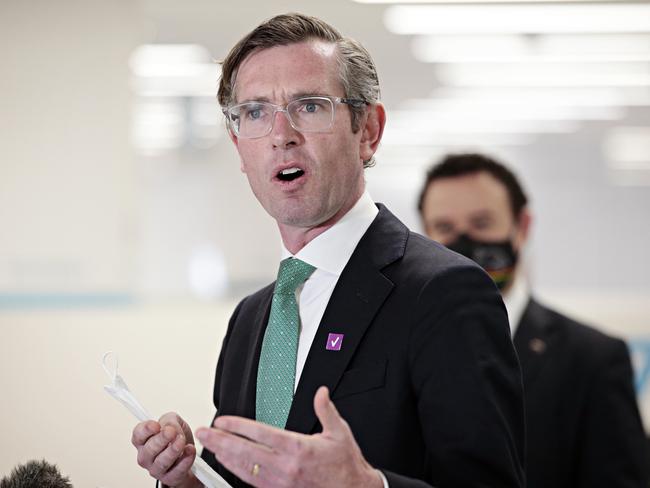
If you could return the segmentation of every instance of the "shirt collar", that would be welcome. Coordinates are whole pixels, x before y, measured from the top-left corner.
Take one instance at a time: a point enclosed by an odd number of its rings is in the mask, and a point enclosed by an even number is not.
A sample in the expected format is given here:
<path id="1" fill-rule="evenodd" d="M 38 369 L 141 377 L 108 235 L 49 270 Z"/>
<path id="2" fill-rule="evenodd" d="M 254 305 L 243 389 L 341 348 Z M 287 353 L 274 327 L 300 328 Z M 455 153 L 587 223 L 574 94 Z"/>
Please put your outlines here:
<path id="1" fill-rule="evenodd" d="M 283 244 L 282 249 L 282 258 L 294 257 L 306 262 L 320 270 L 339 276 L 343 270 L 362 237 L 378 213 L 378 209 L 367 191 L 366 190 L 352 208 L 338 221 L 330 228 L 305 245 L 295 256 L 290 253 Z"/>
<path id="2" fill-rule="evenodd" d="M 511 331 L 511 335 L 513 336 L 518 326 L 530 298 L 530 289 L 526 277 L 522 275 L 519 271 L 515 276 L 511 286 L 507 293 L 502 296 L 507 310 Z"/>

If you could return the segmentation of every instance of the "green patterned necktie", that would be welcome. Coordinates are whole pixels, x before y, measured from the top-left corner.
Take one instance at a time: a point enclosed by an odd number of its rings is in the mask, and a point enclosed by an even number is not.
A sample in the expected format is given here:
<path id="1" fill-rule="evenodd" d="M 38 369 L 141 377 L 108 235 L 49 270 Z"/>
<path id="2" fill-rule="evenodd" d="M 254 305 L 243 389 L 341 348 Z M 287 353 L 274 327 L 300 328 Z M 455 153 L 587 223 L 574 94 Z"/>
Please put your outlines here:
<path id="1" fill-rule="evenodd" d="M 300 326 L 300 318 L 295 293 L 296 289 L 315 271 L 314 267 L 298 259 L 288 258 L 281 262 L 273 295 L 270 315 L 263 341 L 258 369 L 256 395 L 256 420 L 284 429 L 292 402 L 295 382 L 297 350 Z"/>

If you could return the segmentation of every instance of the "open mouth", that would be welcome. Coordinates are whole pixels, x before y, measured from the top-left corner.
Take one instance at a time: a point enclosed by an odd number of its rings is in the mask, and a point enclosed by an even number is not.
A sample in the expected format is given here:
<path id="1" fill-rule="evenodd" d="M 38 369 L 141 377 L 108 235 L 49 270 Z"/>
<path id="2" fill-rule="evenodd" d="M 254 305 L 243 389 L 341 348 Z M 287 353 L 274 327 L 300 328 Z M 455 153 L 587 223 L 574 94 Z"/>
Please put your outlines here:
<path id="1" fill-rule="evenodd" d="M 304 171 L 299 168 L 288 168 L 278 172 L 277 177 L 279 180 L 289 182 L 299 178 L 304 175 Z"/>

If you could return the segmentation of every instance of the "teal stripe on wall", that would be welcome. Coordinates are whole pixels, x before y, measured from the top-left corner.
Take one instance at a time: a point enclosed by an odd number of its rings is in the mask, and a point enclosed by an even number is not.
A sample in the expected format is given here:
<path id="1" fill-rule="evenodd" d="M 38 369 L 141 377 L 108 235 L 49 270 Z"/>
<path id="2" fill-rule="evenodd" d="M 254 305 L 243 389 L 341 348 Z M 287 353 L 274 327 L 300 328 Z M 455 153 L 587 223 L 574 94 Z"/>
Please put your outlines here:
<path id="1" fill-rule="evenodd" d="M 635 385 L 637 392 L 639 395 L 644 392 L 650 378 L 650 338 L 636 338 L 627 342 L 635 360 Z"/>
<path id="2" fill-rule="evenodd" d="M 124 306 L 136 303 L 133 295 L 126 293 L 114 293 L 103 294 L 0 294 L 0 310 L 38 309 L 49 308 L 101 307 Z"/>

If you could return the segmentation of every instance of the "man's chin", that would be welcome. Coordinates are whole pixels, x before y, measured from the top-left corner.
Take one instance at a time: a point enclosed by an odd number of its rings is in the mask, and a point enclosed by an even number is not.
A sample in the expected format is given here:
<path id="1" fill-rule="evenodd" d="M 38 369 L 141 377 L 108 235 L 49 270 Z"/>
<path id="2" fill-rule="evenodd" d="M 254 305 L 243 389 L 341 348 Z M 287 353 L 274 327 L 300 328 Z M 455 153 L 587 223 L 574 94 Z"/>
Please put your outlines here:
<path id="1" fill-rule="evenodd" d="M 297 228 L 308 229 L 316 227 L 321 223 L 317 219 L 308 215 L 297 213 L 287 213 L 279 215 L 275 219 L 279 225 Z"/>
<path id="2" fill-rule="evenodd" d="M 326 224 L 331 217 L 330 213 L 326 212 L 309 209 L 304 205 L 300 206 L 280 209 L 273 213 L 269 212 L 279 225 L 288 227 L 304 229 L 306 230 L 316 228 Z"/>

